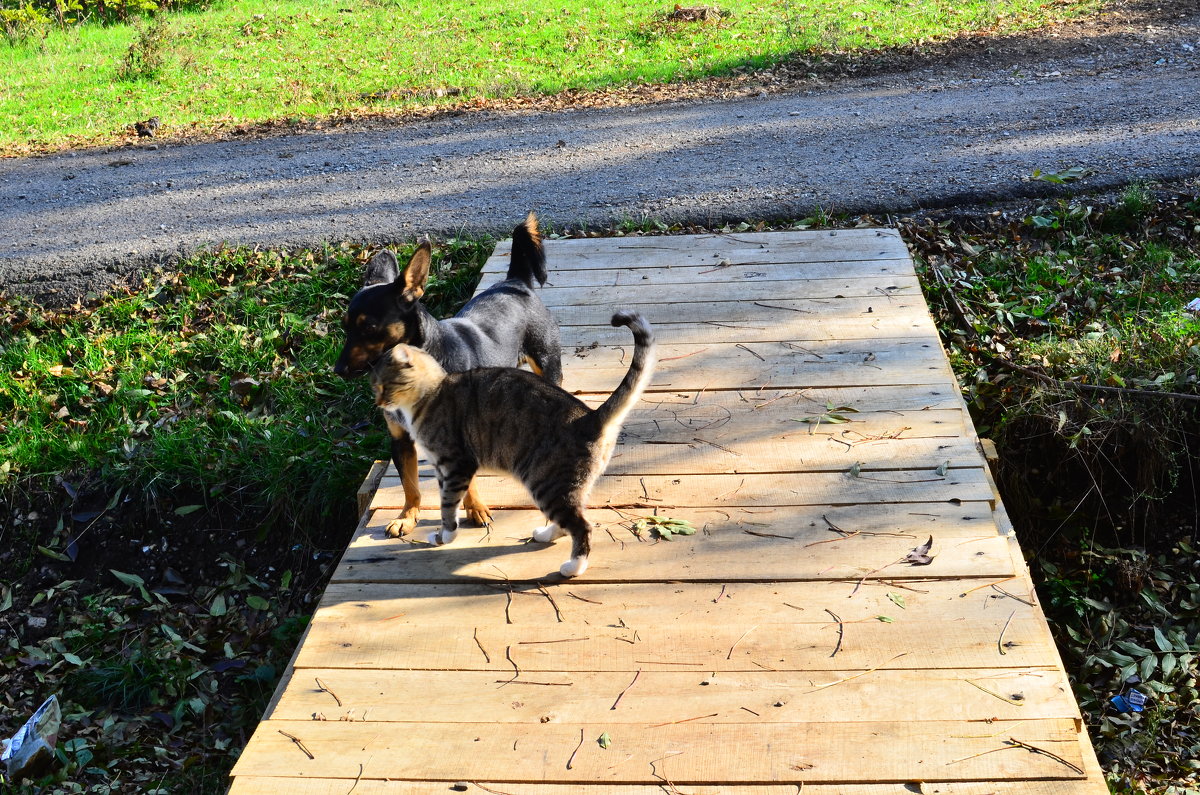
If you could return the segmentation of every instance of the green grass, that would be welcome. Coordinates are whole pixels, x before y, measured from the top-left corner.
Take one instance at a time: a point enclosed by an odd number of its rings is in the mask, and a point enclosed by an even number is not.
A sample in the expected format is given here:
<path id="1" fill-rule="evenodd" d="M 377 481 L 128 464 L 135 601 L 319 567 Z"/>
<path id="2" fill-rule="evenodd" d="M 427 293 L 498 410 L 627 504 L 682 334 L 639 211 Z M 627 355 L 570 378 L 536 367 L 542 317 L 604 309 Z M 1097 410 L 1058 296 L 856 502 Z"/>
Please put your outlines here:
<path id="1" fill-rule="evenodd" d="M 370 460 L 387 451 L 363 382 L 346 383 L 330 371 L 342 341 L 340 321 L 348 297 L 358 285 L 366 255 L 360 248 L 346 247 L 294 254 L 240 250 L 202 254 L 177 271 L 150 277 L 143 286 L 84 310 L 54 313 L 18 303 L 0 303 L 0 323 L 13 330 L 0 344 L 0 482 L 44 481 L 57 474 L 75 478 L 84 473 L 142 488 L 147 501 L 184 494 L 189 502 L 245 494 L 293 523 L 326 516 L 360 481 Z M 450 312 L 468 296 L 491 243 L 452 241 L 436 253 L 429 302 L 435 311 Z"/>
<path id="2" fill-rule="evenodd" d="M 122 133 L 132 122 L 157 114 L 167 133 L 187 128 L 396 110 L 430 102 L 469 103 L 479 98 L 522 96 L 693 79 L 771 65 L 795 55 L 893 47 L 951 37 L 964 32 L 1017 30 L 1093 12 L 1102 0 L 814 0 L 730 1 L 719 5 L 725 16 L 710 22 L 676 22 L 665 19 L 674 3 L 619 0 L 574 4 L 533 0 L 518 4 L 488 0 L 449 0 L 440 3 L 367 0 L 361 2 L 225 1 L 206 9 L 166 13 L 169 34 L 158 52 L 166 58 L 161 69 L 140 71 L 149 54 L 143 46 L 132 64 L 126 55 L 150 27 L 123 23 L 50 29 L 13 47 L 0 43 L 0 152 L 100 141 Z"/>

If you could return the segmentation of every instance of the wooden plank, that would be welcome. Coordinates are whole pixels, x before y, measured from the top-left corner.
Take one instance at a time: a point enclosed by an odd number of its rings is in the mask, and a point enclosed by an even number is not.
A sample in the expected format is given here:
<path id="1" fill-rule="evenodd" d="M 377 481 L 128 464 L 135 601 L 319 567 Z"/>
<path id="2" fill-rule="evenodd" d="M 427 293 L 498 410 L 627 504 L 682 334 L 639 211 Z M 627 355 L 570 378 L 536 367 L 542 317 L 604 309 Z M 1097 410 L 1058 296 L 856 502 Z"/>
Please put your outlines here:
<path id="1" fill-rule="evenodd" d="M 606 583 L 575 581 L 538 585 L 518 582 L 401 583 L 333 581 L 320 602 L 322 618 L 353 623 L 367 633 L 374 624 L 459 624 L 473 627 L 488 622 L 577 628 L 590 625 L 644 627 L 683 622 L 754 626 L 785 624 L 815 624 L 828 627 L 832 620 L 826 610 L 833 610 L 848 627 L 886 617 L 892 624 L 973 621 L 998 616 L 1031 619 L 1041 615 L 1029 581 L 978 578 L 895 582 L 871 578 L 854 591 L 857 581 L 837 581 L 693 583 L 632 582 Z M 987 585 L 993 582 L 1026 602 L 1004 596 Z"/>
<path id="2" fill-rule="evenodd" d="M 657 410 L 678 411 L 690 404 L 720 405 L 731 412 L 739 408 L 748 409 L 757 414 L 773 409 L 797 416 L 807 416 L 828 406 L 852 408 L 857 414 L 886 413 L 897 415 L 907 412 L 927 412 L 947 410 L 965 411 L 959 389 L 947 384 L 935 385 L 835 387 L 807 389 L 749 389 L 726 392 L 691 390 L 654 393 L 644 397 L 630 417 L 636 417 L 640 412 Z M 581 399 L 594 406 L 606 399 L 606 395 L 580 395 Z M 714 413 L 724 413 L 719 408 Z"/>
<path id="3" fill-rule="evenodd" d="M 747 724 L 626 725 L 611 733 L 612 747 L 601 749 L 595 739 L 610 728 L 604 724 L 567 725 L 541 724 L 502 731 L 490 724 L 409 724 L 404 732 L 387 732 L 374 725 L 340 721 L 269 721 L 251 740 L 235 768 L 234 775 L 285 775 L 353 778 L 361 776 L 448 781 L 490 779 L 509 781 L 656 783 L 661 777 L 683 787 L 690 782 L 774 783 L 780 780 L 840 782 L 848 779 L 907 782 L 931 776 L 969 780 L 998 777 L 1071 779 L 1082 777 L 1062 761 L 1004 744 L 1008 736 L 1049 751 L 1077 767 L 1082 761 L 1073 720 L 1045 719 L 983 727 L 988 730 L 965 734 L 960 722 L 923 722 L 921 742 L 893 743 L 882 739 L 911 736 L 912 723 L 888 722 L 794 724 L 782 735 L 778 727 Z M 315 758 L 308 759 L 282 731 L 300 738 Z M 720 750 L 736 751 L 736 762 Z"/>
<path id="4" fill-rule="evenodd" d="M 853 632 L 843 632 L 840 649 L 837 623 L 754 627 L 683 623 L 645 627 L 509 625 L 492 623 L 475 627 L 444 624 L 404 624 L 376 621 L 368 631 L 350 632 L 358 625 L 316 614 L 308 638 L 296 661 L 297 668 L 325 668 L 493 671 L 503 680 L 514 676 L 514 663 L 524 676 L 531 673 L 660 670 L 691 670 L 704 672 L 819 671 L 886 669 L 1022 668 L 1043 666 L 1054 645 L 1043 618 L 1016 619 L 997 611 L 994 615 L 969 622 L 904 622 L 899 625 L 870 621 L 853 625 Z"/>
<path id="5" fill-rule="evenodd" d="M 942 461 L 930 460 L 928 470 L 863 470 L 856 476 L 849 471 L 823 472 L 760 474 L 606 476 L 599 479 L 589 500 L 592 507 L 614 506 L 655 507 L 692 506 L 765 506 L 851 504 L 871 503 L 884 504 L 991 501 L 994 495 L 981 467 L 950 469 L 942 476 L 935 471 Z M 508 476 L 483 476 L 478 479 L 482 498 L 493 508 L 534 508 L 526 488 Z M 390 474 L 383 479 L 372 506 L 376 508 L 402 508 L 405 499 L 398 479 Z M 424 505 L 440 505 L 437 482 L 422 472 L 421 492 Z"/>
<path id="6" fill-rule="evenodd" d="M 794 311 L 790 308 L 813 303 L 780 298 L 771 304 L 749 309 L 739 302 L 732 305 L 741 309 L 722 317 L 720 304 L 630 302 L 572 308 L 550 308 L 559 324 L 564 356 L 578 355 L 597 345 L 618 346 L 630 344 L 631 336 L 628 329 L 611 327 L 611 316 L 618 310 L 637 310 L 652 322 L 656 340 L 660 345 L 767 342 L 782 341 L 797 343 L 814 340 L 843 341 L 897 337 L 933 337 L 928 316 L 902 303 L 884 309 L 860 299 L 846 299 L 863 307 L 863 312 L 841 311 L 834 305 L 822 312 Z"/>
<path id="7" fill-rule="evenodd" d="M 919 282 L 912 276 L 876 276 L 862 279 L 825 279 L 790 282 L 747 282 L 734 289 L 719 283 L 676 285 L 661 289 L 642 284 L 630 285 L 542 289 L 539 294 L 546 305 L 553 308 L 581 309 L 596 307 L 622 307 L 639 304 L 649 307 L 660 306 L 676 306 L 677 301 L 688 307 L 700 303 L 729 304 L 723 308 L 735 318 L 746 313 L 765 318 L 779 317 L 781 310 L 772 311 L 758 303 L 773 304 L 778 299 L 798 302 L 797 309 L 810 311 L 819 300 L 829 302 L 835 307 L 842 301 L 865 298 L 871 301 L 871 306 L 904 299 L 910 303 L 921 298 Z M 653 323 L 652 309 L 646 309 Z"/>
<path id="8" fill-rule="evenodd" d="M 622 258 L 612 261 L 609 269 L 577 269 L 570 267 L 575 260 L 570 258 L 549 262 L 549 280 L 539 290 L 554 290 L 565 288 L 641 285 L 666 286 L 718 283 L 731 285 L 735 289 L 743 283 L 770 282 L 816 281 L 839 279 L 846 280 L 889 277 L 914 277 L 913 263 L 908 258 L 878 259 L 839 262 L 834 268 L 828 261 L 802 262 L 775 261 L 787 257 L 763 258 L 752 252 L 740 261 L 729 260 L 725 266 L 715 259 L 696 265 L 667 264 L 662 266 L 639 267 Z M 496 262 L 503 263 L 484 272 L 483 280 L 491 285 L 506 275 L 508 261 L 506 257 Z"/>
<path id="9" fill-rule="evenodd" d="M 625 582 L 666 580 L 720 582 L 732 581 L 837 580 L 956 577 L 1004 578 L 1015 574 L 1007 540 L 995 533 L 986 504 L 968 503 L 960 506 L 919 504 L 908 506 L 868 507 L 851 511 L 831 510 L 828 506 L 747 510 L 673 509 L 659 513 L 692 522 L 700 533 L 670 541 L 639 541 L 626 524 L 633 515 L 651 516 L 652 509 L 589 512 L 594 525 L 588 581 L 615 580 Z M 378 509 L 347 549 L 334 576 L 335 581 L 436 582 L 552 579 L 571 548 L 568 537 L 551 544 L 531 543 L 530 532 L 545 522 L 538 511 L 494 511 L 492 528 L 462 527 L 454 543 L 440 547 L 385 537 L 385 527 L 400 512 Z M 922 567 L 896 563 L 932 536 L 934 561 Z M 423 510 L 414 538 L 422 540 L 441 525 L 437 510 Z M 903 534 L 897 535 L 864 535 L 834 542 L 822 515 L 847 532 Z"/>
<path id="10" fill-rule="evenodd" d="M 804 784 L 801 795 L 912 795 L 915 791 L 931 795 L 1108 795 L 1102 773 L 1098 772 L 1089 780 L 1021 780 L 973 782 L 949 782 L 924 780 L 919 786 L 912 783 L 866 784 Z M 467 795 L 634 795 L 663 795 L 664 789 L 658 785 L 619 785 L 582 782 L 567 784 L 534 784 L 519 782 L 478 781 L 461 783 Z M 295 795 L 347 795 L 348 782 L 344 779 L 277 778 L 237 776 L 228 795 L 274 795 L 282 791 Z M 447 782 L 415 782 L 359 779 L 352 795 L 447 795 Z M 687 786 L 686 795 L 797 795 L 797 784 L 736 785 L 691 783 Z"/>
<path id="11" fill-rule="evenodd" d="M 388 467 L 388 461 L 375 460 L 356 493 L 358 516 L 362 516 L 367 510 L 380 481 Z"/>
<path id="12" fill-rule="evenodd" d="M 547 681 L 571 682 L 567 687 L 525 684 L 522 677 L 507 685 L 493 672 L 450 671 L 368 671 L 337 669 L 302 669 L 295 672 L 280 703 L 270 716 L 272 720 L 331 720 L 417 723 L 576 724 L 605 722 L 614 726 L 682 721 L 699 714 L 714 715 L 707 722 L 779 724 L 825 722 L 844 713 L 848 705 L 869 705 L 871 721 L 959 721 L 977 723 L 1079 717 L 1067 677 L 1052 667 L 1007 670 L 977 669 L 936 671 L 829 671 L 816 674 L 787 672 L 729 673 L 642 671 L 635 680 L 626 673 L 610 672 L 542 676 Z M 894 697 L 899 693 L 920 694 L 918 711 L 911 699 Z M 851 721 L 864 719 L 864 712 L 846 717 Z"/>
<path id="13" fill-rule="evenodd" d="M 747 262 L 804 262 L 837 264 L 865 260 L 869 261 L 905 258 L 911 256 L 895 229 L 862 229 L 788 232 L 716 234 L 677 236 L 632 236 L 621 238 L 545 239 L 544 246 L 550 270 L 612 269 L 614 265 L 625 268 L 658 267 L 664 262 L 676 265 L 711 265 L 727 259 L 732 263 Z M 484 273 L 503 273 L 507 271 L 512 241 L 502 241 L 485 265 Z"/>
<path id="14" fill-rule="evenodd" d="M 866 339 L 843 341 L 768 342 L 753 344 L 659 344 L 658 361 L 648 392 L 666 391 L 770 388 L 775 389 L 909 385 L 947 385 L 953 377 L 937 339 L 925 337 L 908 338 Z M 574 392 L 612 392 L 628 370 L 630 344 L 623 346 L 600 346 L 588 352 L 586 358 L 565 358 L 564 388 Z"/>

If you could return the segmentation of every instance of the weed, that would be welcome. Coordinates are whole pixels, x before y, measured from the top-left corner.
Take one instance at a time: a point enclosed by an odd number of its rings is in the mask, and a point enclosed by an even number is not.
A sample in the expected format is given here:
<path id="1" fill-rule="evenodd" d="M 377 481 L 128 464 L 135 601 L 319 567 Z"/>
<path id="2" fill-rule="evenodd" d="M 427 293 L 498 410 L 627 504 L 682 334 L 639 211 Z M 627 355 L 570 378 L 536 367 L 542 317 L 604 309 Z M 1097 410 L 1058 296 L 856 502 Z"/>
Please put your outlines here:
<path id="1" fill-rule="evenodd" d="M 173 35 L 165 14 L 158 14 L 147 24 L 139 19 L 134 24 L 136 36 L 116 69 L 118 79 L 124 81 L 151 80 L 157 77 L 165 67 L 170 53 L 170 46 Z"/>
<path id="2" fill-rule="evenodd" d="M 50 17 L 30 3 L 12 9 L 6 8 L 0 8 L 0 29 L 9 45 L 13 47 L 29 43 L 34 40 L 39 42 L 47 36 L 52 22 Z"/>

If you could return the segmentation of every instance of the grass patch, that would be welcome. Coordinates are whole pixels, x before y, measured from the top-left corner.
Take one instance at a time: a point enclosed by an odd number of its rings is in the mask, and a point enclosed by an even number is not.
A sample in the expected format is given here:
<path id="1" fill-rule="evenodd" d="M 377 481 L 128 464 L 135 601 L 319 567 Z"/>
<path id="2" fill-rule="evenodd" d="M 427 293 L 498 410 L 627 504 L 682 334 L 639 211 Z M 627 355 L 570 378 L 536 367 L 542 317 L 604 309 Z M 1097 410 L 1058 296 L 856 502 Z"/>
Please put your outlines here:
<path id="1" fill-rule="evenodd" d="M 0 151 L 110 140 L 138 120 L 159 115 L 166 131 L 252 122 L 396 110 L 432 102 L 469 103 L 474 99 L 543 94 L 685 80 L 768 66 L 798 55 L 893 47 L 947 38 L 966 32 L 1019 30 L 1096 11 L 1100 0 L 921 0 L 900 4 L 888 0 L 726 1 L 716 16 L 689 21 L 676 18 L 671 3 L 636 0 L 610 0 L 578 6 L 535 0 L 517 6 L 492 0 L 458 0 L 437 4 L 369 0 L 359 3 L 248 0 L 214 3 L 210 9 L 164 13 L 173 34 L 151 48 L 159 62 L 153 70 L 125 64 L 144 36 L 133 22 L 46 29 L 44 37 L 15 35 L 0 50 Z M 124 69 L 144 79 L 119 80 Z"/>
<path id="2" fill-rule="evenodd" d="M 91 305 L 58 312 L 0 298 L 0 323 L 12 331 L 0 340 L 0 546 L 0 686 L 6 694 L 0 734 L 8 738 L 47 695 L 58 693 L 65 715 L 57 769 L 37 784 L 55 792 L 223 793 L 226 773 L 254 728 L 355 521 L 355 492 L 372 460 L 386 455 L 388 440 L 363 381 L 344 382 L 330 370 L 342 342 L 340 319 L 349 295 L 359 286 L 368 251 L 345 245 L 286 254 L 242 249 L 204 253 Z M 470 296 L 493 240 L 449 241 L 437 248 L 425 301 L 435 313 L 450 314 Z"/>
<path id="3" fill-rule="evenodd" d="M 1200 404 L 1186 398 L 1200 394 L 1200 320 L 1186 305 L 1200 294 L 1200 197 L 1160 195 L 1135 185 L 1117 199 L 1093 205 L 1081 198 L 1030 207 L 1024 214 L 910 224 L 904 231 L 915 250 L 922 282 L 979 432 L 996 440 L 1002 454 L 995 471 L 1008 512 L 1014 519 L 1110 787 L 1117 793 L 1183 793 L 1200 785 L 1196 716 L 1200 578 L 1195 564 L 1200 492 L 1195 464 L 1200 447 Z M 1110 700 L 1134 689 L 1150 697 L 1143 712 L 1120 711 Z"/>

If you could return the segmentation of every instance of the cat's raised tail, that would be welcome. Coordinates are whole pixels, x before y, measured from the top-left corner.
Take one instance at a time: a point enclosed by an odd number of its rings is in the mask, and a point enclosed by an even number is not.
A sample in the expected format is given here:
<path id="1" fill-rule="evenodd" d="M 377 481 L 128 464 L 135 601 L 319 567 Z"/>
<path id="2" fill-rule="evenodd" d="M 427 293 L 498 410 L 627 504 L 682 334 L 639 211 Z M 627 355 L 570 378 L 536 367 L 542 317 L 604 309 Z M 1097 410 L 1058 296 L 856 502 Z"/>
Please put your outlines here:
<path id="1" fill-rule="evenodd" d="M 626 326 L 631 330 L 634 337 L 635 347 L 630 367 L 622 381 L 603 404 L 595 410 L 595 417 L 603 428 L 620 428 L 628 414 L 648 385 L 653 374 L 656 362 L 656 347 L 652 328 L 642 315 L 633 312 L 621 311 L 612 316 L 611 323 L 613 327 Z"/>

